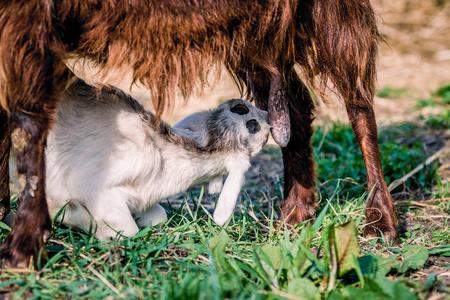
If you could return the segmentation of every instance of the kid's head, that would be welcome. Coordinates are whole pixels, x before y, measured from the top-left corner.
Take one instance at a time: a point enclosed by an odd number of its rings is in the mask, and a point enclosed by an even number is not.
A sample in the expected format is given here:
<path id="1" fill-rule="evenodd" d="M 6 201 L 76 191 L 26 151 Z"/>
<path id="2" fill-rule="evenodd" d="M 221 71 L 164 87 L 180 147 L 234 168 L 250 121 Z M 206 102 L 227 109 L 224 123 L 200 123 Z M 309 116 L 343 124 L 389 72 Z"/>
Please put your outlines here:
<path id="1" fill-rule="evenodd" d="M 268 123 L 268 113 L 256 107 L 249 102 L 241 99 L 231 99 L 221 104 L 211 112 L 211 114 L 207 121 L 207 125 L 209 136 L 208 146 L 216 148 L 233 149 L 247 151 L 250 155 L 254 155 L 260 151 L 267 141 L 270 130 L 270 126 Z"/>

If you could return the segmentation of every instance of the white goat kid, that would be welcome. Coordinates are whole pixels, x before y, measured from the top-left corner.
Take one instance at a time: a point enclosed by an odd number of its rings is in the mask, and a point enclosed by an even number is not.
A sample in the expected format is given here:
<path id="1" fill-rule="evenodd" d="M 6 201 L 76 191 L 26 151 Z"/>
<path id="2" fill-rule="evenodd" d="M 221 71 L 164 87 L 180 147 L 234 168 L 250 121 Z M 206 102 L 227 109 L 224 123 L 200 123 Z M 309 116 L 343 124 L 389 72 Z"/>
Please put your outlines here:
<path id="1" fill-rule="evenodd" d="M 154 225 L 167 219 L 166 212 L 158 203 L 163 199 L 184 191 L 193 185 L 210 181 L 209 192 L 221 191 L 213 217 L 216 224 L 223 225 L 230 219 L 244 181 L 244 175 L 250 165 L 250 157 L 258 153 L 267 141 L 269 130 L 266 113 L 244 100 L 236 99 L 230 100 L 211 110 L 193 114 L 180 121 L 173 128 L 159 121 L 135 100 L 121 91 L 111 87 L 94 88 L 79 80 L 66 90 L 59 104 L 56 123 L 49 135 L 46 152 L 46 190 L 49 209 L 53 216 L 64 207 L 63 223 L 87 230 L 94 228 L 96 237 L 103 240 L 116 237 L 118 233 L 128 237 L 138 233 L 138 226 Z M 222 177 L 228 174 L 222 188 Z"/>

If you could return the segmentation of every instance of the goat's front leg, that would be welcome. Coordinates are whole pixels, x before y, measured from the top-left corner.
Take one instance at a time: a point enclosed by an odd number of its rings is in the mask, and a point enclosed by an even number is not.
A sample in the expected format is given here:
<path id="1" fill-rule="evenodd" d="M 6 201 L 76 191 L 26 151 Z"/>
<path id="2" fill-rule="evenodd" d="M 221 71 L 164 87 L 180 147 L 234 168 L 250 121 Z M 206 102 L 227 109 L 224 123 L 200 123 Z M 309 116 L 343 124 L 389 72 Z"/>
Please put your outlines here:
<path id="1" fill-rule="evenodd" d="M 273 125 L 277 126 L 278 140 L 287 142 L 287 146 L 282 143 L 282 149 L 284 169 L 284 200 L 281 207 L 283 221 L 294 224 L 314 217 L 316 204 L 315 200 L 314 169 L 313 152 L 311 144 L 313 113 L 314 105 L 309 91 L 299 78 L 294 69 L 290 68 L 281 76 L 273 76 L 262 70 L 240 74 L 241 78 L 247 82 L 258 107 L 272 112 Z"/>
<path id="2" fill-rule="evenodd" d="M 348 104 L 346 107 L 351 124 L 360 146 L 366 166 L 369 198 L 366 207 L 366 221 L 365 234 L 370 235 L 380 235 L 380 233 L 389 238 L 395 238 L 397 235 L 396 226 L 397 228 L 397 218 L 392 199 L 383 176 L 377 138 L 377 127 L 375 119 L 375 115 L 371 104 L 359 105 Z"/>
<path id="3" fill-rule="evenodd" d="M 36 113 L 13 112 L 10 120 L 12 145 L 15 151 L 17 168 L 21 190 L 19 197 L 19 207 L 15 217 L 12 231 L 2 246 L 0 251 L 0 255 L 5 261 L 5 266 L 29 267 L 33 262 L 33 257 L 37 257 L 44 244 L 45 239 L 48 237 L 51 227 L 51 221 L 48 210 L 45 194 L 45 166 L 44 151 L 50 122 L 49 119 L 52 110 L 48 111 L 42 110 Z"/>
<path id="4" fill-rule="evenodd" d="M 213 216 L 215 223 L 221 226 L 225 225 L 231 217 L 235 208 L 240 191 L 245 179 L 245 173 L 248 169 L 249 166 L 236 166 L 230 169 L 217 202 Z"/>
<path id="5" fill-rule="evenodd" d="M 312 126 L 314 105 L 310 94 L 308 90 L 298 77 L 293 68 L 286 75 L 286 85 L 291 126 L 291 137 L 289 143 L 282 149 L 284 169 L 284 188 L 285 198 L 282 207 L 283 220 L 291 224 L 296 224 L 300 222 L 314 217 L 316 208 L 315 193 L 315 182 L 313 152 L 311 141 L 313 131 Z"/>
<path id="6" fill-rule="evenodd" d="M 10 210 L 10 200 L 9 177 L 9 166 L 10 144 L 10 139 L 9 122 L 8 117 L 6 112 L 0 108 L 0 220 L 3 220 L 8 214 Z"/>

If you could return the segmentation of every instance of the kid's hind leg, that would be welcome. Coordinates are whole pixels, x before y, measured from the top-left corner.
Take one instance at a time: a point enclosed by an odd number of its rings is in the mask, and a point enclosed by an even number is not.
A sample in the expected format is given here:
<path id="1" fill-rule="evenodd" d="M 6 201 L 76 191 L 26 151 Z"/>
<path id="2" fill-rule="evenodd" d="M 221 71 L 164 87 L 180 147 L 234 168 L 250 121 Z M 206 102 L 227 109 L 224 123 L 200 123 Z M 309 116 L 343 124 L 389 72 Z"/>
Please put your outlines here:
<path id="1" fill-rule="evenodd" d="M 165 210 L 161 205 L 157 204 L 155 204 L 144 212 L 135 214 L 136 221 L 139 226 L 142 227 L 154 226 L 163 223 L 168 220 L 167 219 L 167 214 Z"/>
<path id="2" fill-rule="evenodd" d="M 8 117 L 6 112 L 0 108 L 0 220 L 3 220 L 8 214 L 10 210 L 10 200 L 9 177 L 9 167 L 10 145 L 10 139 L 9 122 Z"/>
<path id="3" fill-rule="evenodd" d="M 139 230 L 127 204 L 128 202 L 128 197 L 125 193 L 118 189 L 113 189 L 115 190 L 105 191 L 96 196 L 95 205 L 91 206 L 87 206 L 95 223 L 96 229 L 95 236 L 101 240 L 107 240 L 122 236 L 131 237 L 135 235 Z"/>

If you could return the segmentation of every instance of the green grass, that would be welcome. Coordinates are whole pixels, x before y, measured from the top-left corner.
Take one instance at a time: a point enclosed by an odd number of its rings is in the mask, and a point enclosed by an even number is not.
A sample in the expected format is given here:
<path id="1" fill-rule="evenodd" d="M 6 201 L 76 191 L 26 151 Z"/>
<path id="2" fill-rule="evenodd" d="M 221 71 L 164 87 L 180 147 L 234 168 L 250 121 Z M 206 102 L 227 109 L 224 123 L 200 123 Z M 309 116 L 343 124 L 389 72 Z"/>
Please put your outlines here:
<path id="1" fill-rule="evenodd" d="M 450 105 L 450 84 L 446 84 L 441 87 L 437 90 L 428 98 L 423 99 L 419 99 L 416 104 L 416 106 L 420 108 L 430 106 L 434 106 L 432 107 L 439 106 L 446 106 L 447 110 L 449 109 L 448 105 Z"/>
<path id="2" fill-rule="evenodd" d="M 407 90 L 403 88 L 398 88 L 389 86 L 385 86 L 387 87 L 384 87 L 377 92 L 377 96 L 381 98 L 387 98 L 394 99 L 401 98 L 407 95 L 408 93 L 408 91 Z"/>
<path id="3" fill-rule="evenodd" d="M 440 128 L 450 128 L 450 84 L 446 84 L 441 87 L 432 94 L 429 98 L 423 99 L 419 99 L 416 104 L 417 108 L 432 107 L 437 108 L 440 112 L 436 114 L 429 116 L 421 116 L 421 119 L 425 122 L 428 127 L 439 129 Z"/>
<path id="4" fill-rule="evenodd" d="M 384 299 L 424 299 L 435 293 L 450 293 L 447 281 L 439 274 L 449 269 L 448 257 L 450 253 L 449 201 L 433 200 L 422 202 L 412 199 L 449 197 L 448 186 L 439 178 L 437 164 L 430 165 L 396 190 L 405 193 L 397 206 L 404 219 L 412 220 L 398 243 L 360 237 L 364 223 L 365 178 L 363 161 L 349 126 L 336 124 L 327 129 L 317 129 L 313 141 L 318 171 L 319 213 L 315 222 L 289 227 L 277 222 L 278 213 L 276 209 L 281 198 L 282 189 L 281 168 L 273 172 L 257 172 L 246 185 L 236 212 L 227 228 L 223 229 L 213 224 L 205 207 L 199 203 L 206 198 L 199 187 L 185 194 L 183 204 L 178 208 L 167 206 L 171 219 L 164 225 L 141 230 L 136 237 L 104 243 L 87 234 L 56 224 L 53 236 L 46 247 L 49 258 L 45 263 L 40 263 L 38 272 L 17 273 L 12 270 L 0 273 L 0 291 L 9 292 L 16 298 L 30 297 L 47 299 L 62 298 L 102 299 L 106 297 L 136 299 L 147 298 L 170 299 Z M 383 155 L 384 171 L 389 182 L 401 177 L 425 160 L 434 151 L 417 137 L 430 135 L 436 128 L 426 123 L 422 126 L 414 124 L 403 124 L 382 128 L 379 138 Z M 280 164 L 281 153 L 278 149 L 269 147 L 264 150 L 265 163 Z M 0 241 L 8 234 L 8 227 L 0 222 Z"/>

